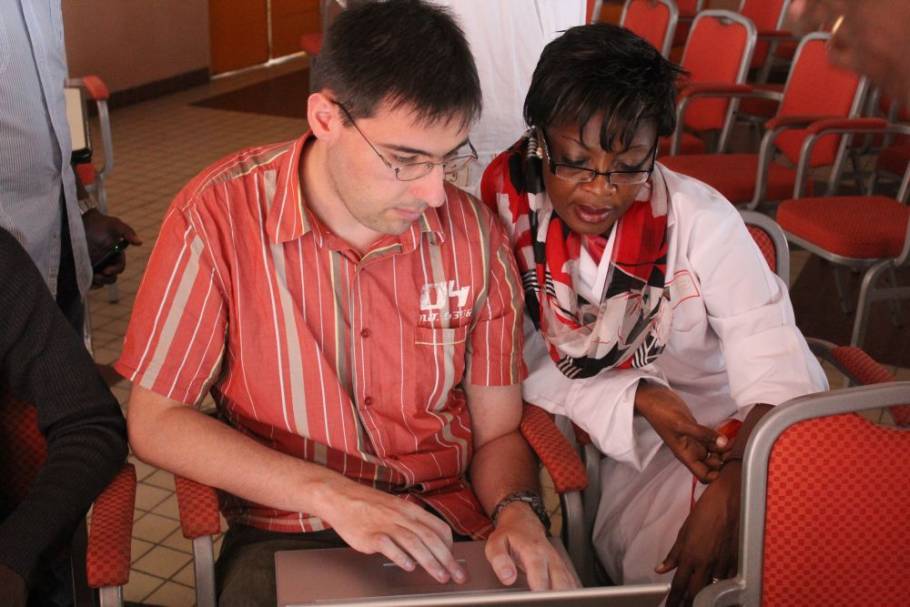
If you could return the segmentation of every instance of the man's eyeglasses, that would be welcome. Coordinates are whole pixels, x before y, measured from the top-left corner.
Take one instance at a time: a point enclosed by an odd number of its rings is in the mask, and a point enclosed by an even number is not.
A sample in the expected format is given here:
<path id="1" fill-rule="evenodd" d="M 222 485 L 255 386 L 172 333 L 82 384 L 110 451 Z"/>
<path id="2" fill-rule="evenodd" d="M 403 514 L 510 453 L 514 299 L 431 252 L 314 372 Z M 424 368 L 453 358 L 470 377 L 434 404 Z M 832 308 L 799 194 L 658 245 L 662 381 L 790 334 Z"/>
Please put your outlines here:
<path id="1" fill-rule="evenodd" d="M 439 162 L 426 161 L 394 165 L 381 154 L 373 144 L 358 127 L 353 117 L 344 105 L 337 101 L 333 102 L 339 107 L 360 135 L 384 164 L 394 172 L 396 178 L 400 181 L 411 181 L 419 179 L 431 173 L 436 166 L 442 166 L 444 173 L 448 176 L 454 175 L 463 169 L 471 162 L 478 159 L 478 154 L 469 139 L 466 143 L 467 151 L 463 145 L 456 154 Z"/>
<path id="2" fill-rule="evenodd" d="M 564 163 L 555 162 L 550 154 L 548 141 L 543 129 L 538 129 L 551 172 L 556 176 L 567 181 L 580 184 L 593 182 L 599 176 L 604 176 L 609 184 L 614 187 L 640 184 L 646 182 L 653 171 L 656 160 L 656 153 L 659 140 L 655 142 L 648 154 L 651 159 L 651 166 L 646 170 L 622 170 L 601 172 L 591 169 Z"/>

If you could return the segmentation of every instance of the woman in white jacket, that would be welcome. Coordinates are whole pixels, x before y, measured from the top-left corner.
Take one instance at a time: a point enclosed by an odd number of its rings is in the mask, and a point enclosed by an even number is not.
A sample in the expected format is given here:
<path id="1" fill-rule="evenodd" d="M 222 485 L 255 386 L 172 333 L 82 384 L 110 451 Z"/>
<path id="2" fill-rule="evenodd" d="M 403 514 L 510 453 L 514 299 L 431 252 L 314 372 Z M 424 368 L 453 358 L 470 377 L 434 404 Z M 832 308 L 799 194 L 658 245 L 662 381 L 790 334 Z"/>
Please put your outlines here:
<path id="1" fill-rule="evenodd" d="M 826 389 L 825 376 L 796 326 L 786 285 L 770 270 L 734 207 L 710 186 L 664 168 L 655 160 L 659 137 L 672 133 L 675 123 L 675 86 L 680 71 L 640 38 L 621 28 L 601 24 L 573 28 L 544 48 L 525 102 L 526 136 L 494 160 L 484 175 L 480 191 L 485 202 L 496 209 L 508 229 L 525 288 L 527 321 L 525 356 L 530 374 L 523 387 L 525 400 L 568 417 L 588 432 L 605 457 L 601 469 L 603 490 L 593 538 L 602 564 L 616 584 L 673 579 L 668 605 L 689 603 L 704 585 L 735 573 L 742 451 L 753 426 L 771 407 L 797 396 Z"/>

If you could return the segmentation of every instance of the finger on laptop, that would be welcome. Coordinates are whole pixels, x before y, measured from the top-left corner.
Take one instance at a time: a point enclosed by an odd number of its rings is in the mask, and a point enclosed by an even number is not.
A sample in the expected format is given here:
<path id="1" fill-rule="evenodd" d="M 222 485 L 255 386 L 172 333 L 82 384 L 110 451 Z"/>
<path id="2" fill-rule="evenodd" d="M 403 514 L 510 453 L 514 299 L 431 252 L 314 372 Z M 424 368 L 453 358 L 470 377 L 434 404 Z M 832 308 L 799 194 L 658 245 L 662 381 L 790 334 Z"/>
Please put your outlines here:
<path id="1" fill-rule="evenodd" d="M 494 534 L 487 541 L 485 547 L 485 555 L 500 582 L 508 586 L 514 584 L 517 579 L 517 567 L 509 552 L 509 548 L 507 535 L 503 534 Z"/>

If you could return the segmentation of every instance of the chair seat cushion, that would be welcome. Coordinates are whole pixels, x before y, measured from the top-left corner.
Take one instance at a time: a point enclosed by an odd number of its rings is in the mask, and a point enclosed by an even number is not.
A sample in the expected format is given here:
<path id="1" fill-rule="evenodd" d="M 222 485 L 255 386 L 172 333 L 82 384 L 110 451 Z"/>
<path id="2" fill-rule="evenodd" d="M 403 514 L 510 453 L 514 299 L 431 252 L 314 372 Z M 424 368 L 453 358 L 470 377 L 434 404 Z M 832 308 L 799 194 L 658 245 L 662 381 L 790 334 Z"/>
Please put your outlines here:
<path id="1" fill-rule="evenodd" d="M 881 196 L 866 197 L 860 196 L 840 196 L 811 198 L 783 201 L 778 210 L 777 221 L 785 231 L 834 254 L 857 259 L 875 259 L 895 257 L 901 253 L 910 217 L 910 208 L 893 199 Z"/>
<path id="2" fill-rule="evenodd" d="M 758 156 L 754 154 L 693 154 L 668 157 L 661 159 L 662 164 L 670 169 L 698 179 L 714 187 L 734 204 L 745 204 L 752 200 L 755 190 L 758 162 Z M 777 163 L 772 163 L 769 172 L 766 187 L 765 199 L 770 201 L 779 200 L 792 196 L 796 172 Z"/>

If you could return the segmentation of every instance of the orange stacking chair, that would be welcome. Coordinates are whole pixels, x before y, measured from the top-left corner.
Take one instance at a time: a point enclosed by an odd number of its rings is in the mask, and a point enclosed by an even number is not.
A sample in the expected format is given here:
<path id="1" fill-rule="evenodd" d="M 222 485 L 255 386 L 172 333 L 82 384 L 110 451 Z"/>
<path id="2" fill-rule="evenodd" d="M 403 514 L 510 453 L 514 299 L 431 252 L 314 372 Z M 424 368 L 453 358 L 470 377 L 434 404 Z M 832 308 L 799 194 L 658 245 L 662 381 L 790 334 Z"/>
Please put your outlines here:
<path id="1" fill-rule="evenodd" d="M 679 14 L 679 21 L 673 39 L 672 47 L 681 47 L 685 45 L 692 25 L 696 16 L 704 7 L 704 0 L 676 0 L 676 4 Z"/>
<path id="2" fill-rule="evenodd" d="M 860 290 L 850 345 L 859 346 L 863 341 L 871 303 L 881 300 L 910 299 L 910 288 L 896 285 L 896 269 L 910 265 L 910 208 L 906 206 L 910 184 L 910 165 L 905 165 L 904 177 L 896 199 L 877 195 L 847 196 L 801 197 L 804 173 L 802 160 L 794 198 L 781 202 L 776 219 L 785 231 L 789 241 L 838 266 L 865 271 Z M 862 119 L 822 121 L 811 127 L 811 137 L 805 141 L 802 157 L 808 156 L 819 139 L 832 134 L 894 132 L 910 136 L 910 125 L 888 125 L 882 118 L 860 118 Z M 843 307 L 847 309 L 843 287 L 836 272 L 837 284 Z M 886 273 L 894 284 L 884 288 L 876 286 Z"/>
<path id="3" fill-rule="evenodd" d="M 737 576 L 707 586 L 695 598 L 696 607 L 723 605 L 798 605 L 802 607 L 841 605 L 904 605 L 910 595 L 910 559 L 906 558 L 910 537 L 907 515 L 910 509 L 910 431 L 875 424 L 855 412 L 884 408 L 910 402 L 910 382 L 893 382 L 804 396 L 776 407 L 755 426 L 744 455 Z"/>
<path id="4" fill-rule="evenodd" d="M 60 548 L 68 550 L 74 573 L 74 599 L 77 605 L 90 605 L 96 602 L 101 607 L 119 606 L 123 604 L 122 589 L 129 577 L 132 526 L 136 487 L 135 468 L 130 464 L 125 464 L 119 473 L 95 501 L 92 508 L 91 522 L 86 545 L 85 524 L 80 525 L 69 545 Z M 26 496 L 31 485 L 47 458 L 47 443 L 39 428 L 36 407 L 17 399 L 7 392 L 0 395 L 0 488 L 10 504 L 19 503 Z"/>
<path id="5" fill-rule="evenodd" d="M 717 149 L 723 152 L 730 133 L 737 99 L 697 98 L 711 91 L 745 82 L 756 39 L 756 30 L 751 22 L 737 13 L 719 10 L 707 10 L 699 13 L 694 22 L 682 58 L 682 66 L 688 73 L 687 80 L 680 86 L 676 131 L 672 137 L 661 141 L 660 154 L 699 153 L 707 152 L 705 140 L 697 135 L 712 133 L 719 133 Z"/>
<path id="6" fill-rule="evenodd" d="M 664 57 L 669 57 L 679 14 L 676 4 L 671 0 L 626 0 L 620 20 L 620 25 L 628 29 L 646 40 L 659 50 Z"/>
<path id="7" fill-rule="evenodd" d="M 886 136 L 878 156 L 877 169 L 876 173 L 882 172 L 898 176 L 902 175 L 905 168 L 910 162 L 910 136 L 898 134 L 893 136 Z M 889 122 L 897 122 L 910 125 L 910 110 L 906 107 L 883 97 L 882 102 L 883 113 L 888 117 Z"/>
<path id="8" fill-rule="evenodd" d="M 793 34 L 783 29 L 790 0 L 743 0 L 740 9 L 740 14 L 753 21 L 758 31 L 758 41 L 750 68 L 759 72 L 758 82 L 766 81 L 771 65 L 774 52 L 780 41 L 793 40 Z"/>
<path id="9" fill-rule="evenodd" d="M 526 404 L 521 424 L 521 432 L 553 480 L 555 489 L 559 495 L 563 514 L 562 538 L 573 563 L 582 580 L 586 582 L 584 572 L 593 563 L 590 551 L 590 534 L 584 535 L 581 495 L 587 484 L 585 470 L 572 445 L 560 431 L 550 415 L 540 408 Z M 213 536 L 221 532 L 217 490 L 182 477 L 175 476 L 177 498 L 182 534 L 193 541 L 197 607 L 215 607 L 217 594 L 214 577 Z"/>
<path id="10" fill-rule="evenodd" d="M 805 37 L 800 46 L 776 116 L 766 124 L 766 130 L 758 154 L 698 154 L 669 156 L 660 160 L 668 168 L 696 178 L 715 187 L 734 204 L 754 209 L 763 201 L 777 201 L 790 197 L 797 182 L 794 167 L 799 160 L 801 147 L 811 125 L 818 120 L 856 116 L 861 108 L 867 86 L 866 81 L 856 74 L 833 66 L 828 60 L 826 45 L 829 34 L 815 33 Z M 828 136 L 808 160 L 808 168 L 832 167 L 827 189 L 832 192 L 839 179 L 847 149 L 839 135 Z M 746 85 L 730 85 L 727 93 L 713 92 L 712 96 L 733 98 L 740 97 L 765 97 L 769 95 Z"/>

